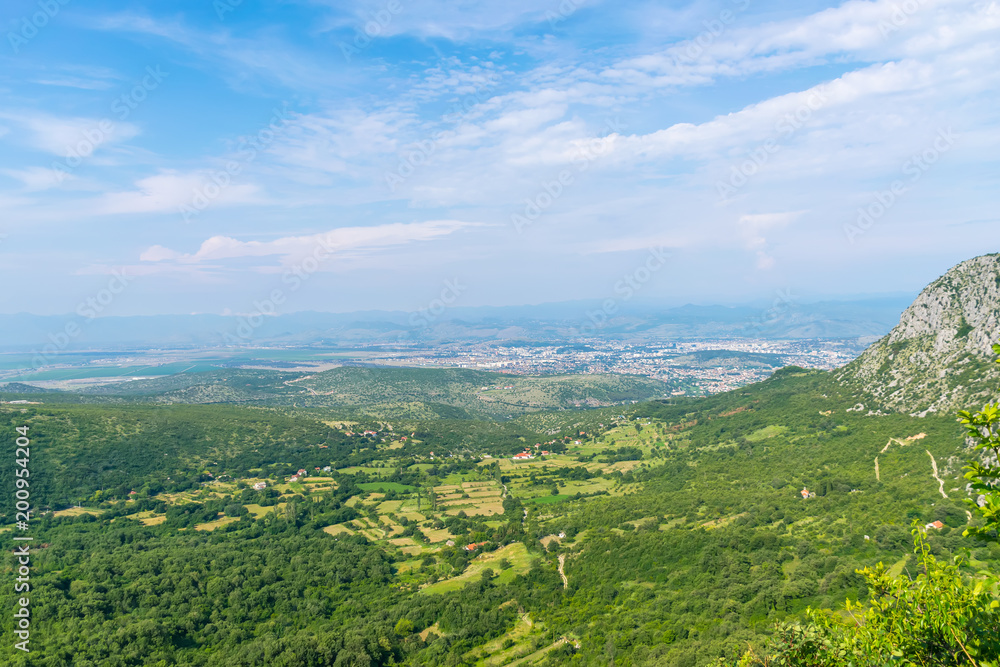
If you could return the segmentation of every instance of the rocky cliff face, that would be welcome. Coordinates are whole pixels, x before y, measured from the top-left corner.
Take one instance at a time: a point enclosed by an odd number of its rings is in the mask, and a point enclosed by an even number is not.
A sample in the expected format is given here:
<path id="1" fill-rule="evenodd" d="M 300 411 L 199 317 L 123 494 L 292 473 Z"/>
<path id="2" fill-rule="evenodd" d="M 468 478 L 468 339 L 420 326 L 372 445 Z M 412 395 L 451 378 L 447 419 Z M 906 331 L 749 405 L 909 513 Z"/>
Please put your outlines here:
<path id="1" fill-rule="evenodd" d="M 898 325 L 886 336 L 870 347 L 857 359 L 835 374 L 841 384 L 857 392 L 868 410 L 893 411 L 921 415 L 931 412 L 954 412 L 960 409 L 980 408 L 983 403 L 1000 399 L 1000 366 L 993 363 L 992 343 L 1000 342 L 1000 254 L 980 256 L 963 262 L 929 285 L 903 314 Z"/>

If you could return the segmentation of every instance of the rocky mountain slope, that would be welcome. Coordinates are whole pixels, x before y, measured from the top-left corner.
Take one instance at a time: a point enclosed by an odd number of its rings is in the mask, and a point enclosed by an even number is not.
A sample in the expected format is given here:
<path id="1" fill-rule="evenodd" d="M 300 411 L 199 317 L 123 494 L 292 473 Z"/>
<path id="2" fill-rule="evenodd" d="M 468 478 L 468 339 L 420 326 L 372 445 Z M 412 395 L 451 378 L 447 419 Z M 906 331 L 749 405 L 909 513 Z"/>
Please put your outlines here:
<path id="1" fill-rule="evenodd" d="M 926 287 L 902 315 L 899 324 L 887 335 L 867 349 L 860 357 L 837 372 L 836 376 L 842 385 L 857 392 L 868 410 L 909 413 L 916 415 L 981 407 L 982 403 L 1000 397 L 1000 367 L 993 363 L 992 344 L 1000 341 L 1000 253 L 978 257 L 962 262 Z"/>

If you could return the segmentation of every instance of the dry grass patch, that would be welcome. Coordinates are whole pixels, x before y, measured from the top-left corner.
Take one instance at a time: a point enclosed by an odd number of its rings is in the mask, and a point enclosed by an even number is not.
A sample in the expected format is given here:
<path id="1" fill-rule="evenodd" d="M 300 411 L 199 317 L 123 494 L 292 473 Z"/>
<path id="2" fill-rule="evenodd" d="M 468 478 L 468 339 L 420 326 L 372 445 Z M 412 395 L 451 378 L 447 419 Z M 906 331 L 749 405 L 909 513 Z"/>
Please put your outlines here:
<path id="1" fill-rule="evenodd" d="M 437 623 L 427 628 L 420 633 L 421 640 L 426 641 L 429 634 L 433 632 L 435 634 L 439 636 L 443 634 L 440 629 Z"/>
<path id="2" fill-rule="evenodd" d="M 329 534 L 334 535 L 344 534 L 353 535 L 355 532 L 343 524 L 336 524 L 329 526 L 323 528 L 323 531 Z"/>
<path id="3" fill-rule="evenodd" d="M 502 503 L 498 502 L 492 503 L 482 503 L 467 507 L 458 507 L 446 510 L 445 514 L 452 515 L 456 515 L 463 510 L 469 516 L 490 516 L 504 513 Z"/>
<path id="4" fill-rule="evenodd" d="M 433 529 L 425 529 L 421 531 L 429 538 L 432 543 L 443 542 L 450 539 L 454 539 L 454 536 L 446 529 L 435 530 Z"/>
<path id="5" fill-rule="evenodd" d="M 254 517 L 256 519 L 265 515 L 272 511 L 272 510 L 279 514 L 283 511 L 287 503 L 280 503 L 274 506 L 262 506 L 258 504 L 249 504 L 244 506 Z"/>
<path id="6" fill-rule="evenodd" d="M 204 531 L 211 531 L 231 523 L 240 521 L 239 517 L 231 517 L 225 516 L 213 521 L 195 525 L 195 530 Z"/>
<path id="7" fill-rule="evenodd" d="M 98 510 L 80 507 L 74 507 L 63 510 L 55 511 L 52 515 L 56 517 L 69 516 L 79 516 L 85 514 L 99 515 L 100 511 Z"/>

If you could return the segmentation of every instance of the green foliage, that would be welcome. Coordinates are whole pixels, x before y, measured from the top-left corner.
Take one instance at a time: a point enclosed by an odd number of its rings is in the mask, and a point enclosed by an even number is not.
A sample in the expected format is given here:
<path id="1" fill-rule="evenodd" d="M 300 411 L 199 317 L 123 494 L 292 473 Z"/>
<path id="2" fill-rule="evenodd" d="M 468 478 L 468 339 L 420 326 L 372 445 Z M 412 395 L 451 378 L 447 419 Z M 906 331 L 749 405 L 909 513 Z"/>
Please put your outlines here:
<path id="1" fill-rule="evenodd" d="M 764 383 L 704 399 L 675 398 L 623 408 L 543 412 L 503 421 L 393 418 L 391 433 L 373 420 L 333 428 L 329 410 L 216 405 L 45 404 L 0 410 L 6 420 L 0 442 L 13 448 L 12 426 L 28 423 L 39 453 L 32 451 L 32 491 L 43 510 L 98 495 L 86 508 L 100 515 L 43 520 L 36 541 L 49 544 L 37 557 L 38 614 L 38 657 L 84 664 L 470 665 L 505 648 L 544 653 L 547 664 L 653 666 L 706 664 L 721 656 L 735 662 L 750 641 L 755 647 L 776 632 L 806 652 L 850 625 L 833 615 L 817 614 L 776 631 L 809 609 L 839 608 L 847 597 L 860 619 L 884 599 L 897 605 L 949 583 L 946 575 L 902 581 L 890 576 L 921 563 L 952 576 L 976 576 L 967 563 L 989 568 L 1000 552 L 975 535 L 961 538 L 966 516 L 960 501 L 940 497 L 925 450 L 937 457 L 949 487 L 957 482 L 946 461 L 954 455 L 963 429 L 951 419 L 847 412 L 857 401 L 826 373 L 791 368 Z M 462 479 L 504 484 L 503 513 L 487 517 L 449 508 L 432 488 Z M 405 554 L 377 529 L 365 529 L 371 540 L 321 529 L 357 519 L 377 523 L 388 500 L 403 530 L 422 550 Z M 534 464 L 530 474 L 499 465 L 501 456 L 550 440 L 567 444 L 570 454 Z M 279 492 L 273 487 L 297 470 L 332 465 L 336 489 Z M 910 519 L 947 525 L 925 539 L 928 552 L 906 562 Z M 951 592 L 969 605 L 960 637 L 976 642 L 970 623 L 983 597 L 972 589 Z M 520 541 L 526 548 L 524 562 L 484 561 L 477 558 Z M 203 473 L 269 480 L 265 492 L 209 480 Z M 424 534 L 445 528 L 457 546 L 424 542 Z M 246 391 L 269 391 L 267 377 L 245 374 Z M 163 514 L 160 525 L 140 526 L 136 512 Z M 974 557 L 956 564 L 950 556 L 967 544 Z M 409 513 L 418 492 L 423 495 L 422 519 Z M 925 435 L 917 447 L 897 444 L 917 432 Z M 546 553 L 540 539 L 565 533 Z M 488 544 L 472 555 L 461 547 L 472 542 Z M 221 523 L 210 534 L 194 528 L 208 522 Z M 574 494 L 582 481 L 601 491 Z M 0 605 L 12 606 L 11 593 L 0 592 Z M 10 470 L 0 469 L 0 484 L 11 483 Z M 874 457 L 880 457 L 881 481 L 874 477 Z M 802 499 L 803 485 L 817 497 Z M 220 512 L 240 520 L 219 522 Z M 430 582 L 446 584 L 423 594 Z"/>
<path id="2" fill-rule="evenodd" d="M 989 403 L 977 412 L 963 411 L 959 413 L 960 423 L 966 426 L 968 435 L 975 445 L 975 450 L 983 454 L 983 461 L 972 460 L 967 463 L 965 476 L 970 482 L 971 486 L 979 495 L 977 499 L 967 501 L 983 518 L 985 526 L 970 526 L 964 533 L 983 539 L 997 541 L 1000 528 L 1000 461 L 1000 403 Z M 1000 356 L 1000 345 L 993 345 L 993 351 Z"/>
<path id="3" fill-rule="evenodd" d="M 793 622 L 781 624 L 764 658 L 751 649 L 739 661 L 740 667 L 801 667 L 824 666 L 879 667 L 885 664 L 950 666 L 967 665 L 994 667 L 1000 664 L 1000 603 L 995 594 L 1000 579 L 987 572 L 970 573 L 959 556 L 947 564 L 936 559 L 917 520 L 913 520 L 914 551 L 924 571 L 915 577 L 890 575 L 883 563 L 859 570 L 871 594 L 865 606 L 847 600 L 845 611 L 848 618 L 822 610 L 806 610 L 807 623 Z M 1000 522 L 1000 495 L 997 483 L 1000 473 L 996 460 L 1000 450 L 1000 404 L 990 403 L 977 412 L 959 411 L 959 418 L 978 452 L 985 454 L 984 461 L 968 461 L 965 477 L 980 497 L 966 502 L 978 512 L 985 525 L 970 525 L 962 535 L 996 543 Z M 994 352 L 1000 355 L 1000 345 L 993 345 Z M 941 515 L 950 518 L 946 509 Z"/>
<path id="4" fill-rule="evenodd" d="M 956 556 L 951 563 L 942 563 L 932 555 L 920 528 L 914 528 L 915 549 L 924 570 L 914 578 L 890 576 L 882 563 L 860 571 L 870 591 L 869 604 L 862 606 L 848 601 L 845 610 L 847 617 L 822 610 L 806 610 L 807 623 L 793 622 L 781 624 L 770 645 L 771 653 L 762 658 L 751 650 L 740 661 L 740 667 L 848 667 L 881 667 L 886 664 L 947 666 L 974 665 L 994 667 L 1000 659 L 1000 604 L 990 590 L 997 582 L 995 577 L 982 576 L 973 582 L 962 571 L 962 560 Z"/>

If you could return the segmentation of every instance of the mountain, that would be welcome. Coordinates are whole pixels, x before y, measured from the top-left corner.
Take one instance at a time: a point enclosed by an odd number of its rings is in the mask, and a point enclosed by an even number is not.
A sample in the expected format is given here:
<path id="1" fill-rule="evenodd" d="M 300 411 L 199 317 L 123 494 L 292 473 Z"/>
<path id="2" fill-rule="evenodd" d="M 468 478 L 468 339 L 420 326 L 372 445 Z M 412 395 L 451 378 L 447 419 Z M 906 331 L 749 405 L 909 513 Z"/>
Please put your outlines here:
<path id="1" fill-rule="evenodd" d="M 568 341 L 579 337 L 598 315 L 604 318 L 602 301 L 577 301 L 526 306 L 450 308 L 436 317 L 426 312 L 370 311 L 347 313 L 299 312 L 261 318 L 249 327 L 246 316 L 180 315 L 101 317 L 90 319 L 77 315 L 38 316 L 23 313 L 0 315 L 0 349 L 45 354 L 97 349 L 126 348 L 242 346 L 252 344 L 306 345 L 429 344 L 444 341 Z M 786 339 L 831 338 L 853 338 L 884 335 L 909 301 L 898 297 L 810 303 L 798 303 L 785 296 L 770 304 L 731 306 L 689 305 L 671 308 L 646 304 L 623 304 L 618 312 L 599 327 L 600 337 L 631 342 L 704 338 L 739 337 Z"/>
<path id="2" fill-rule="evenodd" d="M 1000 380 L 1000 367 L 993 363 L 992 344 L 1000 340 L 1000 254 L 990 254 L 963 261 L 926 287 L 912 304 L 904 311 L 899 322 L 890 333 L 868 348 L 862 355 L 835 374 L 841 385 L 858 392 L 867 409 L 908 413 L 920 416 L 930 413 L 947 413 L 982 403 L 994 397 Z"/>

